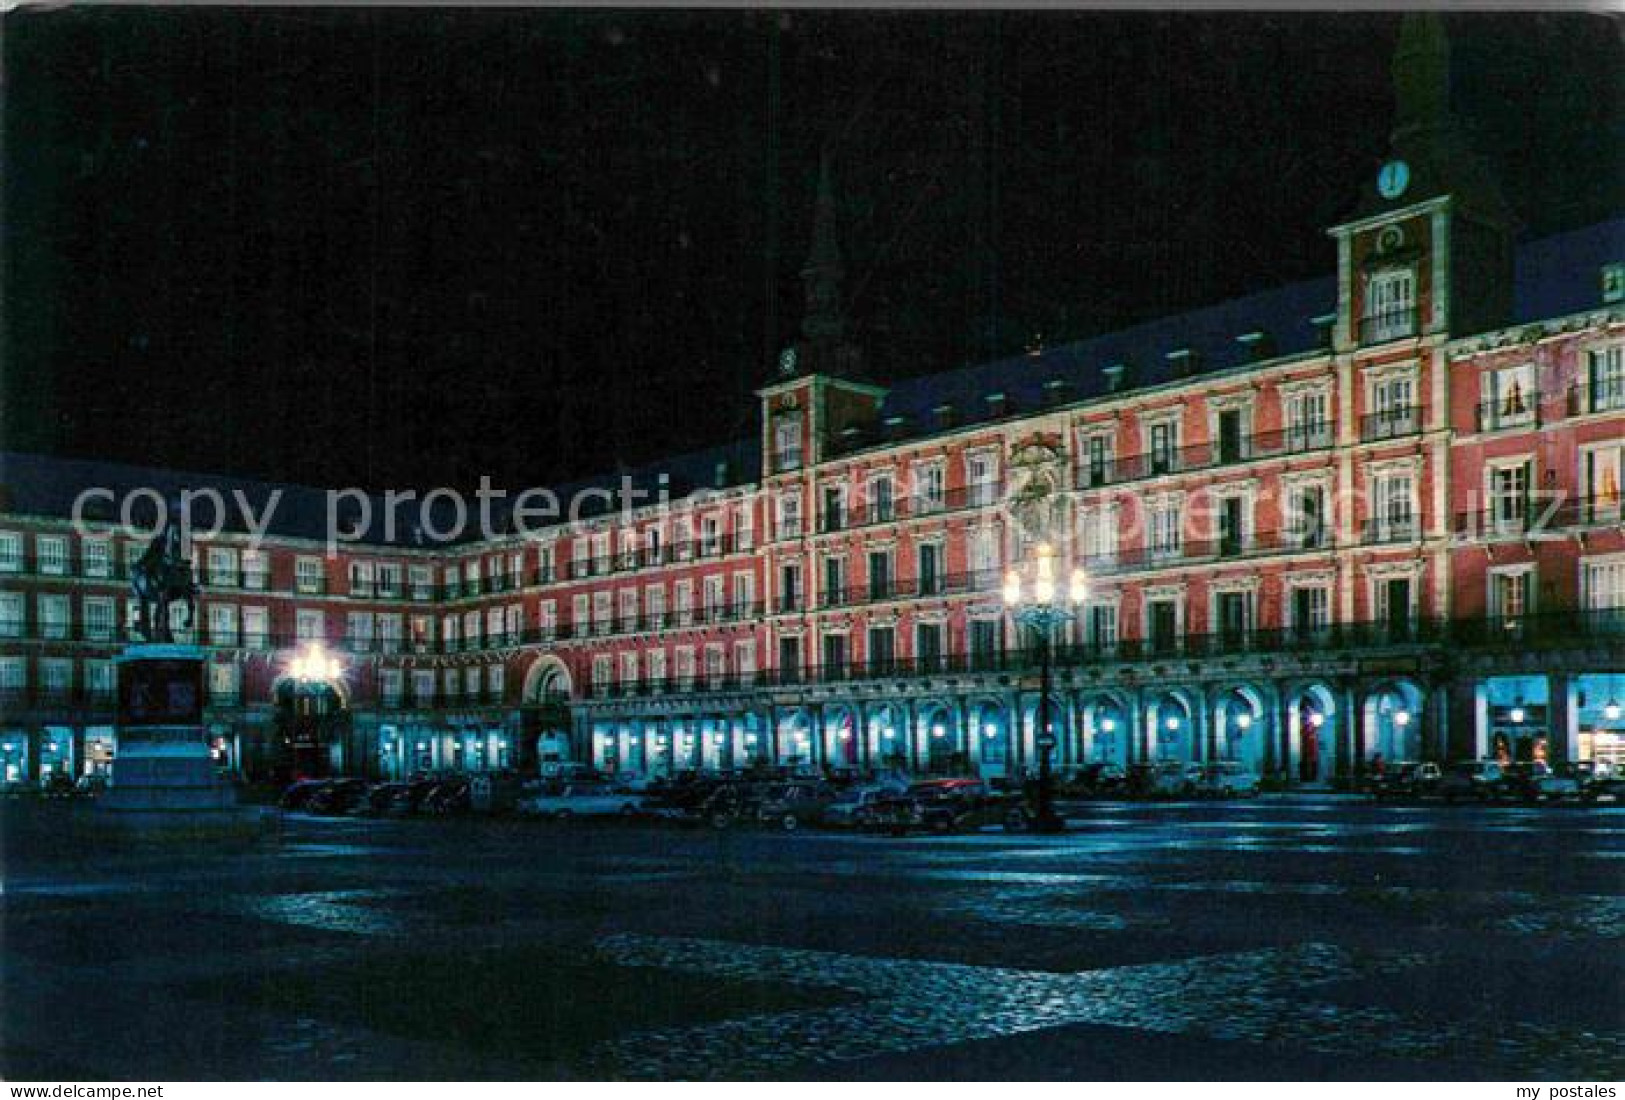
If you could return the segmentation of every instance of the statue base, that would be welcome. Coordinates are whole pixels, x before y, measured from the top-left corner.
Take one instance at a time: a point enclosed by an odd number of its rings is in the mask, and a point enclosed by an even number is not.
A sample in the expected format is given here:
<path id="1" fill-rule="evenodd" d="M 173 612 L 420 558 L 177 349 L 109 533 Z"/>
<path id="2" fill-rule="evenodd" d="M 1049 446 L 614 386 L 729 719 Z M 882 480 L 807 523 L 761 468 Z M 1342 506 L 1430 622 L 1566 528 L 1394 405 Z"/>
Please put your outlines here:
<path id="1" fill-rule="evenodd" d="M 143 830 L 212 831 L 220 829 L 255 828 L 264 816 L 259 807 L 238 807 L 235 789 L 216 774 L 202 720 L 204 651 L 195 646 L 151 643 L 128 647 L 117 659 L 118 703 L 118 748 L 109 789 L 97 800 L 97 817 L 103 823 Z"/>

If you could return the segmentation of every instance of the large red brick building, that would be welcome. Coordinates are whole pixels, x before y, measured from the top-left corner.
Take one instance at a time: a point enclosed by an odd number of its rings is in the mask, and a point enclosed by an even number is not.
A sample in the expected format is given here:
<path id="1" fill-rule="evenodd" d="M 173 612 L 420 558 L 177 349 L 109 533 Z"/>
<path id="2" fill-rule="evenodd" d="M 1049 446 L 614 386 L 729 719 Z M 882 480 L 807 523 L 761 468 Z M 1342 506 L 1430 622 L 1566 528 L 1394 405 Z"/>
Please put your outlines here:
<path id="1" fill-rule="evenodd" d="M 491 769 L 573 758 L 618 771 L 722 770 L 759 762 L 815 768 L 1013 775 L 1034 766 L 1036 699 L 1029 646 L 1000 600 L 1001 576 L 1043 541 L 1087 572 L 1091 590 L 1058 642 L 1052 713 L 1059 762 L 1242 759 L 1285 782 L 1326 783 L 1384 760 L 1501 757 L 1625 761 L 1625 552 L 1619 480 L 1625 453 L 1625 219 L 1521 244 L 1495 181 L 1466 147 L 1445 103 L 1445 47 L 1432 20 L 1408 19 L 1395 66 L 1399 110 L 1391 155 L 1332 238 L 1337 274 L 1066 346 L 886 387 L 864 376 L 861 341 L 844 326 L 833 210 L 824 173 L 802 333 L 761 392 L 760 438 L 642 470 L 637 481 L 669 498 L 531 529 L 441 541 L 427 521 L 328 548 L 319 491 L 10 455 L 0 505 L 0 745 L 7 783 L 100 771 L 112 756 L 112 659 L 129 637 L 125 567 L 144 542 L 116 524 L 70 522 L 77 492 L 97 486 L 116 507 L 141 486 L 167 498 L 200 487 L 280 506 L 263 541 L 239 524 L 193 542 L 201 594 L 197 621 L 179 634 L 209 650 L 210 724 L 222 762 L 254 773 L 289 767 L 396 776 L 420 769 Z"/>

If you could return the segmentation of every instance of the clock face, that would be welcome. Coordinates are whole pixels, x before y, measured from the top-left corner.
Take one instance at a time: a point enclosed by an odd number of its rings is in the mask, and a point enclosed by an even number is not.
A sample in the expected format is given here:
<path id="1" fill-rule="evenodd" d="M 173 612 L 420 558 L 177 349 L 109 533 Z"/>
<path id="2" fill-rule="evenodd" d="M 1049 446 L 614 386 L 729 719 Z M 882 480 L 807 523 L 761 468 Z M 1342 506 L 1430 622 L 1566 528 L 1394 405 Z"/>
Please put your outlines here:
<path id="1" fill-rule="evenodd" d="M 1380 170 L 1378 177 L 1378 189 L 1381 196 L 1386 199 L 1394 199 L 1403 194 L 1409 183 L 1409 169 L 1407 163 L 1401 160 L 1387 162 Z"/>
<path id="2" fill-rule="evenodd" d="M 797 364 L 797 353 L 795 348 L 791 347 L 783 349 L 779 358 L 779 368 L 781 375 L 790 376 L 795 373 Z"/>

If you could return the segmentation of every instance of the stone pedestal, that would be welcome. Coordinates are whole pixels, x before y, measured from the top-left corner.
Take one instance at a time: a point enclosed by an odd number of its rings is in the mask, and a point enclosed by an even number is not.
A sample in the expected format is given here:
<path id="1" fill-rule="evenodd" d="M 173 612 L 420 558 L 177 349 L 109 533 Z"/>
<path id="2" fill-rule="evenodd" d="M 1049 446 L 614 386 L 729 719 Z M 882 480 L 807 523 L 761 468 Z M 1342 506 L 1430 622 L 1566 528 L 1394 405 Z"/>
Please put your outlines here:
<path id="1" fill-rule="evenodd" d="M 197 647 L 171 644 L 132 645 L 116 659 L 118 747 L 109 790 L 98 800 L 98 815 L 107 822 L 137 827 L 179 828 L 251 825 L 261 817 L 257 809 L 237 807 L 234 787 L 216 777 L 203 723 L 205 653 Z"/>

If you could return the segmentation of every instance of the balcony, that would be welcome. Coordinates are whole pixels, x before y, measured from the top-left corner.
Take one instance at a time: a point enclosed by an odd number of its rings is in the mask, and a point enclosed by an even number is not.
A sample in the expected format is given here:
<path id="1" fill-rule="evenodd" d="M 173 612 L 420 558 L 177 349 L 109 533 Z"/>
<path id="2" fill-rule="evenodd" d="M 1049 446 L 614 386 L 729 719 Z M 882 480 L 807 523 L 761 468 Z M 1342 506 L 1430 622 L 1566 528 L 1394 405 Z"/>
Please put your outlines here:
<path id="1" fill-rule="evenodd" d="M 1394 439 L 1420 433 L 1420 410 L 1413 406 L 1406 407 L 1382 410 L 1363 416 L 1360 421 L 1360 439 L 1362 443 Z"/>
<path id="2" fill-rule="evenodd" d="M 1362 318 L 1359 325 L 1359 341 L 1361 345 L 1372 345 L 1415 336 L 1418 332 L 1418 317 L 1415 307 L 1384 310 Z"/>

